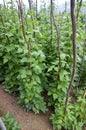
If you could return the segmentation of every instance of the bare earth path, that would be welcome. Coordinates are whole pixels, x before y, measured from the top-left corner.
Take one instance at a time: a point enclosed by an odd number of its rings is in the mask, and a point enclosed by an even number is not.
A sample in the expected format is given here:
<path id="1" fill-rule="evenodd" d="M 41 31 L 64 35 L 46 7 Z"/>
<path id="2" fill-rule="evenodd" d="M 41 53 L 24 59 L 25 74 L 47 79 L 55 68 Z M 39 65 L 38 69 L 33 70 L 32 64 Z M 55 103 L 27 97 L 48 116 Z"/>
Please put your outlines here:
<path id="1" fill-rule="evenodd" d="M 7 93 L 1 88 L 1 84 L 0 86 L 0 106 L 2 106 L 3 112 L 3 114 L 5 114 L 9 111 L 13 117 L 15 117 L 19 123 L 19 124 L 23 126 L 22 130 L 52 130 L 52 126 L 50 124 L 49 117 L 49 113 L 47 114 L 42 114 L 36 115 L 32 112 L 28 112 L 28 113 L 21 108 L 20 105 L 18 105 L 15 97 L 11 96 Z"/>

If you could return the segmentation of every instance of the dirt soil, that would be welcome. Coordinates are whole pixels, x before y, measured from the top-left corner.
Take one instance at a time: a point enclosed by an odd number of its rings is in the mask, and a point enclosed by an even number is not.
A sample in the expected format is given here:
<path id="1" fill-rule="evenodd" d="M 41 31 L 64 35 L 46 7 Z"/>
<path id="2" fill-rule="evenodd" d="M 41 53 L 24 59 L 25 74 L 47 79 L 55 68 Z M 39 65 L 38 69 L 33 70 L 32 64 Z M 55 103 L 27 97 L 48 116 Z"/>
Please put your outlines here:
<path id="1" fill-rule="evenodd" d="M 4 116 L 8 111 L 9 111 L 12 116 L 13 114 L 13 117 L 17 119 L 18 123 L 24 127 L 20 130 L 53 130 L 53 129 L 49 120 L 50 114 L 51 113 L 43 114 L 39 114 L 37 115 L 32 112 L 28 112 L 28 113 L 23 109 L 21 107 L 18 103 L 17 105 L 17 99 L 14 97 L 5 92 L 2 88 L 0 84 L 0 107 L 1 105 L 3 110 L 2 112 Z"/>

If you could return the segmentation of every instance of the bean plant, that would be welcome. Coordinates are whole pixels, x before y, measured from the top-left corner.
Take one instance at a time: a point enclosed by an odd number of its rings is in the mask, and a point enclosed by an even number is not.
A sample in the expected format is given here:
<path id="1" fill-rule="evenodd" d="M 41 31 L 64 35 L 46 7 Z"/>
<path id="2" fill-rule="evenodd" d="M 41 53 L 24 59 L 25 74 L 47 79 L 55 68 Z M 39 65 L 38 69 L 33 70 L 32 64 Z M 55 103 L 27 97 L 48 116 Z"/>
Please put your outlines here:
<path id="1" fill-rule="evenodd" d="M 32 110 L 36 113 L 39 113 L 40 111 L 44 112 L 48 111 L 48 108 L 51 107 L 53 108 L 53 112 L 51 115 L 50 119 L 53 125 L 53 130 L 56 129 L 60 130 L 63 128 L 66 130 L 82 130 L 82 129 L 86 123 L 86 116 L 85 118 L 86 109 L 85 80 L 86 74 L 85 70 L 86 66 L 85 64 L 86 60 L 85 52 L 86 53 L 85 45 L 86 39 L 85 40 L 86 35 L 85 30 L 86 32 L 86 24 L 83 13 L 79 12 L 79 16 L 77 22 L 76 20 L 77 25 L 76 34 L 76 47 L 77 51 L 76 58 L 77 56 L 76 72 L 74 76 L 74 80 L 68 100 L 67 105 L 66 112 L 64 111 L 67 92 L 71 77 L 72 73 L 73 65 L 74 61 L 73 60 L 73 51 L 72 36 L 73 38 L 72 31 L 72 26 L 70 14 L 69 12 L 57 13 L 55 11 L 53 15 L 51 12 L 52 18 L 50 20 L 50 8 L 47 9 L 47 13 L 45 9 L 41 9 L 36 17 L 34 9 L 25 10 L 25 6 L 19 2 L 17 9 L 15 3 L 13 5 L 11 2 L 7 4 L 7 8 L 1 5 L 0 10 L 0 43 L 1 41 L 0 48 L 0 80 L 3 84 L 3 88 L 10 94 L 16 94 L 18 97 L 18 101 L 27 111 Z"/>

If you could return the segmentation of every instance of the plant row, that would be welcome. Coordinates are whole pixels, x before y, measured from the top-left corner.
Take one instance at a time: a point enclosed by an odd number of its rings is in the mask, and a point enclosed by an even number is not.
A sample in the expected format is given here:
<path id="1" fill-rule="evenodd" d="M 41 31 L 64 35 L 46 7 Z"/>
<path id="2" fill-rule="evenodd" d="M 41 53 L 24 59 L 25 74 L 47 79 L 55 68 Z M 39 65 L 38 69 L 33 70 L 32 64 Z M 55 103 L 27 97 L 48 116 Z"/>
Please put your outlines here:
<path id="1" fill-rule="evenodd" d="M 56 22 L 59 26 L 60 40 L 57 34 L 54 24 L 54 22 L 52 26 L 52 40 L 51 37 L 51 27 L 49 17 L 49 12 L 46 14 L 45 10 L 39 13 L 37 20 L 34 15 L 34 11 L 23 11 L 24 14 L 23 17 L 18 14 L 19 10 L 14 7 L 9 3 L 7 8 L 1 7 L 0 22 L 0 43 L 1 41 L 0 48 L 0 81 L 3 82 L 3 86 L 8 93 L 18 95 L 18 101 L 23 107 L 27 109 L 27 111 L 32 110 L 36 113 L 39 113 L 40 111 L 45 112 L 48 110 L 48 107 L 54 107 L 54 112 L 50 118 L 55 129 L 61 130 L 63 128 L 70 130 L 82 130 L 83 125 L 86 123 L 86 117 L 84 116 L 86 112 L 86 101 L 83 97 L 84 93 L 84 86 L 83 80 L 84 80 L 83 76 L 86 75 L 84 70 L 85 68 L 85 61 L 86 63 L 85 52 L 86 52 L 84 43 L 86 35 L 84 29 L 85 25 L 82 19 L 83 15 L 81 13 L 80 15 L 77 27 L 76 39 L 77 49 L 77 71 L 75 77 L 74 83 L 72 87 L 72 92 L 68 101 L 67 110 L 64 114 L 64 109 L 66 97 L 67 89 L 70 82 L 72 70 L 73 61 L 72 40 L 72 28 L 71 21 L 69 13 L 62 14 L 58 14 L 55 16 Z M 58 38 L 60 41 L 60 45 L 58 48 Z M 81 64 L 83 59 L 83 65 Z M 79 85 L 77 84 L 81 81 Z M 60 53 L 59 51 L 60 48 Z M 82 70 L 81 68 L 82 65 Z"/>

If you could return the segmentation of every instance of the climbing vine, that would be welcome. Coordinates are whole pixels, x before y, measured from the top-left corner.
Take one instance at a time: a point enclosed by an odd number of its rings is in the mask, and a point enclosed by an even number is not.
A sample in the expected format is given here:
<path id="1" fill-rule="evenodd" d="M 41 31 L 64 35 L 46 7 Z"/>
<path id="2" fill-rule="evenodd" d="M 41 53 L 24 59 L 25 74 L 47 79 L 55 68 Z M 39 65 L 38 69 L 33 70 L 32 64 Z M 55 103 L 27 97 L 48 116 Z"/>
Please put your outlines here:
<path id="1" fill-rule="evenodd" d="M 32 110 L 36 113 L 41 112 L 39 111 L 46 112 L 50 106 L 53 108 L 53 112 L 50 118 L 52 122 L 54 129 L 62 130 L 62 128 L 70 130 L 82 130 L 86 121 L 86 117 L 84 116 L 86 112 L 85 85 L 85 78 L 86 72 L 84 71 L 86 67 L 85 63 L 86 61 L 85 53 L 86 53 L 85 45 L 86 39 L 85 40 L 86 35 L 85 30 L 86 32 L 86 22 L 84 18 L 84 14 L 80 10 L 83 5 L 81 0 L 80 5 L 78 8 L 79 12 L 78 13 L 75 5 L 75 0 L 71 0 L 71 16 L 70 12 L 62 13 L 58 13 L 54 12 L 54 7 L 55 5 L 53 0 L 51 0 L 51 4 L 46 13 L 45 7 L 39 11 L 38 11 L 36 6 L 36 12 L 32 7 L 31 2 L 32 1 L 28 0 L 29 5 L 29 9 L 25 9 L 25 7 L 21 0 L 19 0 L 16 4 L 12 1 L 0 6 L 0 43 L 1 41 L 0 48 L 0 81 L 3 85 L 3 87 L 8 93 L 12 94 L 16 94 L 18 97 L 18 101 L 27 111 Z M 77 23 L 77 28 L 75 27 Z"/>

